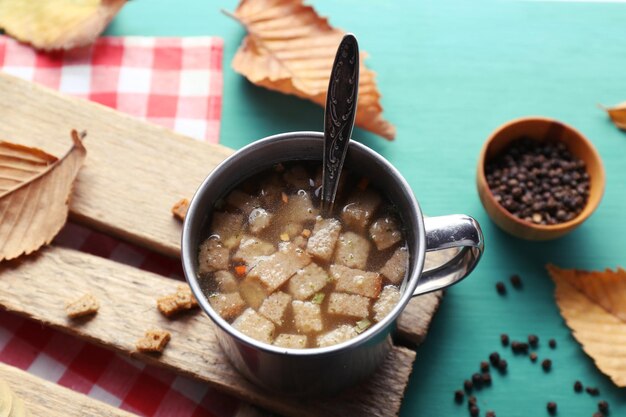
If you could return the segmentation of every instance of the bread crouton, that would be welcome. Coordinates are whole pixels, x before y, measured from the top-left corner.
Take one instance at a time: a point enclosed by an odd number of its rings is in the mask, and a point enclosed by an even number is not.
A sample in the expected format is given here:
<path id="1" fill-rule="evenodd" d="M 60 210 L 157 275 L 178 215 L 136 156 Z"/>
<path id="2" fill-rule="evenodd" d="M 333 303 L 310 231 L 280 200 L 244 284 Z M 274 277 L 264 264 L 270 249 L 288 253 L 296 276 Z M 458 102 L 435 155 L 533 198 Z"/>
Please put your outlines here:
<path id="1" fill-rule="evenodd" d="M 197 301 L 193 295 L 189 286 L 187 285 L 179 285 L 176 292 L 157 299 L 157 308 L 164 316 L 170 317 L 179 312 L 190 310 L 197 307 L 198 305 Z"/>
<path id="2" fill-rule="evenodd" d="M 214 294 L 208 297 L 208 300 L 211 306 L 220 316 L 226 320 L 229 320 L 239 315 L 246 305 L 246 303 L 238 292 L 232 292 L 234 293 L 218 294 Z"/>
<path id="3" fill-rule="evenodd" d="M 365 296 L 371 298 L 377 298 L 381 290 L 382 282 L 382 278 L 380 274 L 361 270 L 348 268 L 342 265 L 330 265 L 330 271 L 331 277 L 336 281 L 335 289 L 340 292 L 345 292 Z"/>
<path id="4" fill-rule="evenodd" d="M 348 325 L 344 324 L 331 331 L 317 337 L 317 345 L 320 347 L 330 346 L 344 342 L 353 338 L 357 336 L 358 334 L 353 326 Z"/>
<path id="5" fill-rule="evenodd" d="M 212 218 L 211 227 L 210 229 L 212 234 L 217 237 L 226 248 L 231 249 L 237 247 L 242 236 L 242 227 L 244 218 L 242 214 L 223 212 L 214 212 Z"/>
<path id="6" fill-rule="evenodd" d="M 365 269 L 366 267 L 371 245 L 367 239 L 353 232 L 347 232 L 341 234 L 339 237 L 335 254 L 335 262 L 342 265 L 352 268 Z"/>
<path id="7" fill-rule="evenodd" d="M 332 258 L 341 229 L 341 223 L 335 219 L 324 219 L 318 216 L 314 228 L 313 232 L 307 243 L 307 252 L 315 258 L 327 262 Z"/>
<path id="8" fill-rule="evenodd" d="M 386 250 L 402 240 L 402 234 L 398 225 L 395 219 L 391 217 L 383 217 L 376 220 L 371 226 L 369 230 L 369 236 L 374 242 L 378 250 Z"/>
<path id="9" fill-rule="evenodd" d="M 230 252 L 228 248 L 223 245 L 216 237 L 212 236 L 205 240 L 201 245 L 198 257 L 199 267 L 199 273 L 204 274 L 220 270 L 228 269 Z"/>
<path id="10" fill-rule="evenodd" d="M 293 275 L 299 270 L 310 263 L 310 257 L 300 248 L 290 250 L 277 252 L 259 261 L 255 267 L 248 272 L 247 278 L 256 279 L 265 287 L 268 293 L 273 292 L 281 286 Z"/>
<path id="11" fill-rule="evenodd" d="M 251 308 L 247 308 L 233 323 L 233 327 L 240 331 L 246 335 L 260 341 L 267 343 L 272 343 L 273 335 L 275 330 L 275 326 L 271 321 L 259 314 Z"/>
<path id="12" fill-rule="evenodd" d="M 146 331 L 144 336 L 136 342 L 136 347 L 137 351 L 147 353 L 161 353 L 169 342 L 171 338 L 171 334 L 167 331 L 159 329 L 153 329 Z"/>
<path id="13" fill-rule="evenodd" d="M 401 294 L 397 287 L 391 285 L 384 287 L 378 299 L 374 304 L 373 309 L 375 313 L 374 318 L 375 321 L 380 321 L 384 319 L 398 303 L 400 299 Z"/>
<path id="14" fill-rule="evenodd" d="M 307 266 L 297 271 L 295 275 L 290 278 L 287 288 L 289 293 L 296 299 L 304 300 L 309 298 L 326 286 L 329 281 L 329 277 L 326 271 L 315 263 L 312 263 Z"/>
<path id="15" fill-rule="evenodd" d="M 307 301 L 293 300 L 292 305 L 295 325 L 299 332 L 303 333 L 318 332 L 322 330 L 323 326 L 320 305 Z"/>
<path id="16" fill-rule="evenodd" d="M 381 274 L 390 282 L 397 285 L 403 280 L 406 274 L 408 266 L 409 254 L 407 248 L 403 247 L 397 249 L 380 270 Z"/>
<path id="17" fill-rule="evenodd" d="M 274 341 L 273 345 L 281 347 L 290 348 L 302 349 L 306 347 L 309 338 L 305 335 L 289 334 L 283 334 L 278 335 Z"/>
<path id="18" fill-rule="evenodd" d="M 66 304 L 65 309 L 66 313 L 68 317 L 74 319 L 88 316 L 93 315 L 97 313 L 99 309 L 99 302 L 93 295 L 89 294 L 85 294 L 79 298 Z"/>
<path id="19" fill-rule="evenodd" d="M 259 309 L 258 312 L 278 325 L 282 325 L 285 314 L 290 304 L 292 298 L 290 295 L 280 291 L 277 291 L 264 300 Z"/>
<path id="20" fill-rule="evenodd" d="M 359 230 L 366 230 L 370 223 L 372 218 L 382 201 L 380 195 L 369 188 L 365 190 L 358 189 L 353 192 L 348 199 L 348 203 L 344 207 L 342 211 L 341 217 L 345 224 L 350 227 Z"/>
<path id="21" fill-rule="evenodd" d="M 358 295 L 334 292 L 329 295 L 328 312 L 331 314 L 359 318 L 366 318 L 369 314 L 369 308 L 370 302 L 369 298 Z"/>

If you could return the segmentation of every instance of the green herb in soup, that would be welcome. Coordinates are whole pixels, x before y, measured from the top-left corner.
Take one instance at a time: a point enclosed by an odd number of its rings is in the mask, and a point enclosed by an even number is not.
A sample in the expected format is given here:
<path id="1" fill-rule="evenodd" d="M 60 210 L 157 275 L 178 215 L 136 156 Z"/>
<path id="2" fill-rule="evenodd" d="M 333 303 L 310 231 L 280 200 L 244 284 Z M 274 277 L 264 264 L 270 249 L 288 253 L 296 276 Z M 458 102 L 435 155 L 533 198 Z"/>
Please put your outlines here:
<path id="1" fill-rule="evenodd" d="M 321 184 L 321 167 L 319 163 L 299 162 L 274 167 L 244 182 L 227 196 L 213 216 L 207 238 L 199 247 L 199 270 L 201 286 L 213 309 L 242 333 L 263 342 L 289 348 L 310 348 L 334 345 L 355 337 L 386 317 L 399 301 L 401 285 L 407 273 L 408 253 L 400 221 L 391 204 L 363 178 L 356 178 L 344 170 L 336 205 L 336 218 L 322 218 L 319 212 L 319 192 Z"/>

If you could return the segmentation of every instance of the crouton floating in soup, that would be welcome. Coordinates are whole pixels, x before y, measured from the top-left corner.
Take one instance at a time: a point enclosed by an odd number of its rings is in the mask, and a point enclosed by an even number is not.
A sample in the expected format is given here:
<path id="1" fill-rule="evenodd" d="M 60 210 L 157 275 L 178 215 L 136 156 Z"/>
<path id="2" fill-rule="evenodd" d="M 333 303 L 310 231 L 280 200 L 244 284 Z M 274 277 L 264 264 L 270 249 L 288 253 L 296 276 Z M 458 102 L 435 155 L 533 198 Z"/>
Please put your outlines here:
<path id="1" fill-rule="evenodd" d="M 332 346 L 352 339 L 387 317 L 401 299 L 401 286 L 408 272 L 409 255 L 401 220 L 391 202 L 365 178 L 344 170 L 333 216 L 325 219 L 320 213 L 320 163 L 302 161 L 280 164 L 245 181 L 223 198 L 212 214 L 205 236 L 198 249 L 198 268 L 200 285 L 213 310 L 240 332 L 259 341 L 282 348 L 301 349 Z"/>

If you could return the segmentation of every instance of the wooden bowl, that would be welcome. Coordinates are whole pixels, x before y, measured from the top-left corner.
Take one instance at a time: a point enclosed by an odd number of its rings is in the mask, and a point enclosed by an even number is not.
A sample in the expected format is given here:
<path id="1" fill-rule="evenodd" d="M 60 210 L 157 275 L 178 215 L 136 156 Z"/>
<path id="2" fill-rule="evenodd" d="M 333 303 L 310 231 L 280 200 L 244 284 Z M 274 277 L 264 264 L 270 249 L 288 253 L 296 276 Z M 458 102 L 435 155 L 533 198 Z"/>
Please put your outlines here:
<path id="1" fill-rule="evenodd" d="M 500 228 L 514 236 L 529 240 L 548 240 L 560 237 L 573 230 L 581 224 L 590 216 L 600 203 L 605 187 L 605 175 L 603 165 L 598 153 L 592 144 L 578 131 L 570 126 L 552 119 L 540 117 L 528 117 L 511 121 L 496 129 L 487 140 L 481 151 L 478 163 L 477 176 L 477 186 L 480 199 L 489 216 Z M 548 140 L 563 142 L 574 156 L 584 161 L 590 178 L 590 193 L 586 206 L 576 217 L 566 222 L 553 225 L 540 225 L 523 220 L 513 215 L 496 201 L 487 183 L 485 173 L 485 163 L 497 155 L 513 141 L 522 137 L 542 142 Z"/>

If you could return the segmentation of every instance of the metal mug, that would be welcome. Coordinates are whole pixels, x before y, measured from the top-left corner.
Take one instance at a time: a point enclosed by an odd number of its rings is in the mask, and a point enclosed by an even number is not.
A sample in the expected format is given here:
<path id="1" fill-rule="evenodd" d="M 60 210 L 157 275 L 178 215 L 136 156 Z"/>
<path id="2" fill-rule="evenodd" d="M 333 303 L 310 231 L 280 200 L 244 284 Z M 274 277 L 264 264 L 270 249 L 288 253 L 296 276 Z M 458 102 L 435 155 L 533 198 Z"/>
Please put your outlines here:
<path id="1" fill-rule="evenodd" d="M 384 158 L 366 146 L 354 141 L 350 143 L 345 164 L 354 172 L 366 175 L 374 187 L 384 192 L 397 209 L 404 227 L 410 258 L 408 274 L 401 287 L 402 295 L 399 302 L 386 318 L 351 340 L 330 347 L 303 349 L 283 348 L 263 343 L 247 336 L 235 329 L 215 312 L 202 292 L 198 280 L 198 248 L 203 239 L 207 237 L 212 211 L 216 202 L 244 180 L 280 162 L 303 160 L 322 160 L 323 134 L 316 132 L 293 132 L 271 136 L 257 141 L 243 148 L 225 160 L 208 175 L 193 197 L 184 223 L 182 237 L 182 260 L 185 276 L 201 307 L 214 322 L 219 343 L 232 364 L 251 381 L 274 392 L 296 396 L 322 395 L 335 393 L 362 380 L 376 369 L 386 357 L 391 347 L 391 334 L 395 327 L 396 320 L 412 297 L 447 287 L 460 281 L 471 272 L 481 257 L 484 245 L 482 232 L 477 222 L 469 216 L 457 215 L 424 218 L 410 187 L 398 171 Z M 425 252 L 460 247 L 456 255 L 445 264 L 423 272 Z"/>

